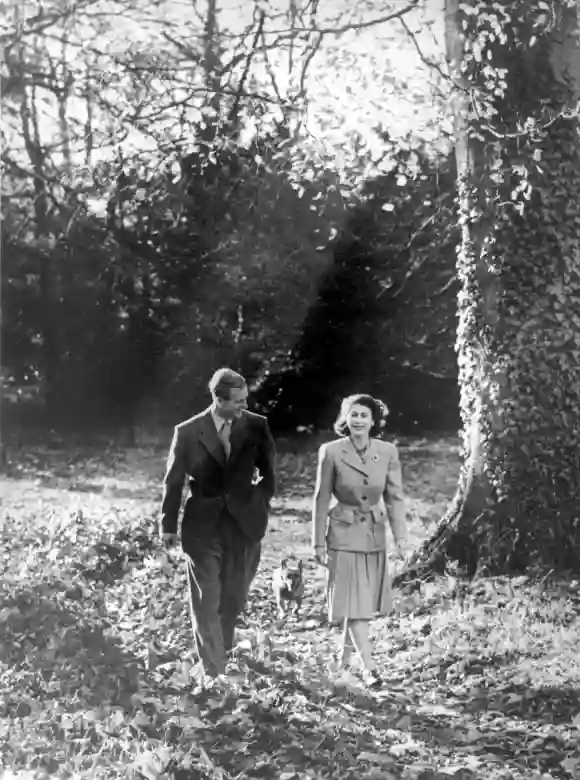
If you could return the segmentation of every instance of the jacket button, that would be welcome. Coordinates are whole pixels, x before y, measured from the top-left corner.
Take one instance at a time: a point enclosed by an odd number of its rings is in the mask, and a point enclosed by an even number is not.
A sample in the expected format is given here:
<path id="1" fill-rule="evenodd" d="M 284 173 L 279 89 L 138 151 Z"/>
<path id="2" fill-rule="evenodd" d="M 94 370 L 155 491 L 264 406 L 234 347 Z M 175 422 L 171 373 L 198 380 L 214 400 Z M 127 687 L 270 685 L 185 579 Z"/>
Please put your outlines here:
<path id="1" fill-rule="evenodd" d="M 368 484 L 368 479 L 365 478 L 363 482 L 363 483 L 366 487 Z"/>
<path id="2" fill-rule="evenodd" d="M 367 501 L 368 499 L 369 498 L 365 495 L 360 498 L 364 501 Z"/>

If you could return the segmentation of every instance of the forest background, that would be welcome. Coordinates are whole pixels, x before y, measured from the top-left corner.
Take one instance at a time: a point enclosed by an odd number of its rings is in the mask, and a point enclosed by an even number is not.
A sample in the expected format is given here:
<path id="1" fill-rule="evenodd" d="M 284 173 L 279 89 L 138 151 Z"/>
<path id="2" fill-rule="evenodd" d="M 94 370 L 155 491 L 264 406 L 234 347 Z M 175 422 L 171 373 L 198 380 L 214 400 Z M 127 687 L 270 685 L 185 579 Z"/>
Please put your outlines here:
<path id="1" fill-rule="evenodd" d="M 253 382 L 255 407 L 268 413 L 277 433 L 305 428 L 329 428 L 341 394 L 362 389 L 378 394 L 390 404 L 392 432 L 455 431 L 459 425 L 456 354 L 456 252 L 455 173 L 450 144 L 449 77 L 444 55 L 441 3 L 357 3 L 323 2 L 237 3 L 232 1 L 139 3 L 123 1 L 7 5 L 3 29 L 2 359 L 4 430 L 25 425 L 90 432 L 121 431 L 133 442 L 138 430 L 171 425 L 206 404 L 208 376 L 220 364 L 237 368 Z"/>

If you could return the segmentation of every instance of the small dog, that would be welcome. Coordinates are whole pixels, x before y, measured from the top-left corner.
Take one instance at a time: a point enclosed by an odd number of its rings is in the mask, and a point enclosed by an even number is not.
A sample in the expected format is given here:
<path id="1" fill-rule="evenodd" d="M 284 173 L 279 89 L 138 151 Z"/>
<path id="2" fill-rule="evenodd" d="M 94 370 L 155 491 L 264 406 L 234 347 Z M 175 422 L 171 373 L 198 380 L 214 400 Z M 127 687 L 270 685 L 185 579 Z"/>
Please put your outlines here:
<path id="1" fill-rule="evenodd" d="M 281 562 L 279 567 L 273 572 L 272 585 L 278 609 L 278 614 L 280 618 L 284 618 L 288 613 L 291 603 L 294 603 L 292 614 L 296 616 L 300 611 L 304 591 L 303 568 L 302 560 L 297 560 L 293 558 L 285 558 Z"/>

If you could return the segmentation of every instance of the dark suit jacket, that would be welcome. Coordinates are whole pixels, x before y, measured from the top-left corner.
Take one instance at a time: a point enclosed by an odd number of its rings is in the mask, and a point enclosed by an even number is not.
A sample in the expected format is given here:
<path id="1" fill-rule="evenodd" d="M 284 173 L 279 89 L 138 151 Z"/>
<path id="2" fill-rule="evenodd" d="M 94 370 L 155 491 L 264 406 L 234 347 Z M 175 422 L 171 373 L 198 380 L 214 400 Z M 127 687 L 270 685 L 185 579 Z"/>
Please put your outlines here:
<path id="1" fill-rule="evenodd" d="M 204 537 L 213 534 L 225 507 L 237 521 L 246 537 L 258 541 L 265 535 L 268 519 L 269 503 L 275 491 L 275 446 L 266 418 L 247 411 L 233 423 L 231 431 L 231 454 L 227 460 L 212 417 L 210 407 L 200 414 L 176 426 L 168 458 L 162 501 L 161 524 L 163 533 L 176 533 L 184 479 L 189 475 L 191 492 L 185 506 L 181 537 Z M 263 479 L 256 485 L 252 483 L 255 468 Z"/>

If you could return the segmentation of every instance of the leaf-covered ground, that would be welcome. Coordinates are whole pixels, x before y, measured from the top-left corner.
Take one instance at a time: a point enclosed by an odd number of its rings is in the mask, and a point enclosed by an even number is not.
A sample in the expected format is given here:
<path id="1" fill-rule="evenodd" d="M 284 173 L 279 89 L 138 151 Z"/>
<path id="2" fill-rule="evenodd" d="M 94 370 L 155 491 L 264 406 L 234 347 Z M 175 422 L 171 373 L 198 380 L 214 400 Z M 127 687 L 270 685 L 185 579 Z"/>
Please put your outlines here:
<path id="1" fill-rule="evenodd" d="M 309 562 L 309 509 L 316 445 L 281 444 L 281 485 L 237 653 L 238 670 L 229 689 L 200 692 L 196 684 L 183 569 L 178 558 L 162 554 L 154 541 L 164 449 L 110 450 L 29 448 L 17 454 L 0 485 L 2 504 L 0 607 L 0 778 L 172 778 L 179 780 L 203 778 L 344 778 L 442 780 L 580 778 L 580 627 L 577 616 L 578 583 L 547 578 L 479 581 L 458 597 L 450 579 L 426 586 L 421 594 L 397 600 L 397 614 L 374 625 L 378 659 L 389 685 L 383 694 L 369 695 L 354 675 L 337 675 L 332 662 L 339 638 L 324 625 L 322 573 Z M 412 537 L 419 545 L 453 493 L 459 461 L 456 441 L 401 441 L 405 482 L 413 516 Z M 291 551 L 306 560 L 307 596 L 302 618 L 281 623 L 275 619 L 269 576 L 282 555 Z"/>

